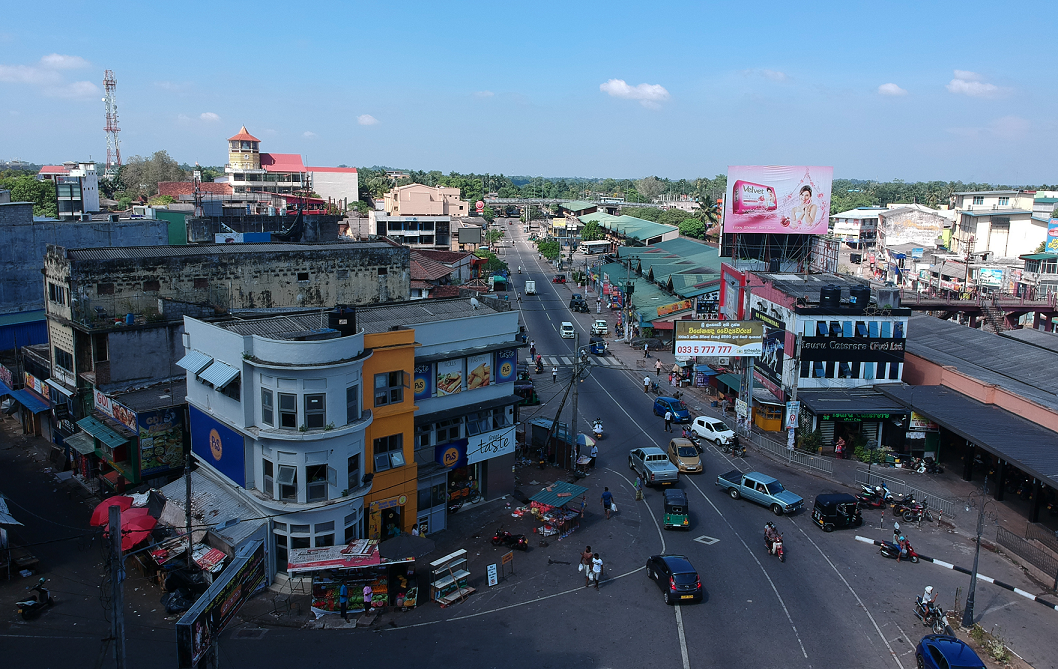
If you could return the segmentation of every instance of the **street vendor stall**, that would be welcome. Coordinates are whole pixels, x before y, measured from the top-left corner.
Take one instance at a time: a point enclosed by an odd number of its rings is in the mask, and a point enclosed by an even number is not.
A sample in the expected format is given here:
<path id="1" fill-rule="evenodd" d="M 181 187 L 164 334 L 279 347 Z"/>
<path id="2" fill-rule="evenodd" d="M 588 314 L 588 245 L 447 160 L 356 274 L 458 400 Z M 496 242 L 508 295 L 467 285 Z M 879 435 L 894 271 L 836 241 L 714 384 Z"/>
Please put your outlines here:
<path id="1" fill-rule="evenodd" d="M 587 488 L 564 482 L 556 482 L 544 488 L 530 499 L 530 513 L 542 524 L 534 530 L 543 537 L 557 535 L 564 538 L 579 527 L 586 503 Z"/>
<path id="2" fill-rule="evenodd" d="M 312 588 L 311 609 L 316 616 L 340 612 L 339 593 L 342 584 L 346 584 L 349 600 L 347 609 L 367 611 L 388 606 L 396 606 L 404 609 L 416 606 L 418 589 L 415 579 L 414 557 L 388 560 L 382 560 L 376 540 L 356 540 L 345 546 L 299 549 L 289 550 L 287 571 L 292 576 L 308 573 L 312 574 Z M 370 592 L 370 601 L 365 602 L 365 596 Z"/>

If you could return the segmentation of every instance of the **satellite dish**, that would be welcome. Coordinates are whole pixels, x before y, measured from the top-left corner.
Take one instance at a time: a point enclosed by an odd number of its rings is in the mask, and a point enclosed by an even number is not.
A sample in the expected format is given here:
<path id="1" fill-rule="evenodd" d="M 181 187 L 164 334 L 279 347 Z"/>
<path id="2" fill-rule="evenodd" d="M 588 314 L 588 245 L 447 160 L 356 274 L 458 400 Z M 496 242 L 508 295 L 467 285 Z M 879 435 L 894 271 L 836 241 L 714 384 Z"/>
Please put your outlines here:
<path id="1" fill-rule="evenodd" d="M 479 307 L 480 303 L 476 298 L 472 297 L 471 296 L 470 301 L 472 308 L 476 309 Z"/>

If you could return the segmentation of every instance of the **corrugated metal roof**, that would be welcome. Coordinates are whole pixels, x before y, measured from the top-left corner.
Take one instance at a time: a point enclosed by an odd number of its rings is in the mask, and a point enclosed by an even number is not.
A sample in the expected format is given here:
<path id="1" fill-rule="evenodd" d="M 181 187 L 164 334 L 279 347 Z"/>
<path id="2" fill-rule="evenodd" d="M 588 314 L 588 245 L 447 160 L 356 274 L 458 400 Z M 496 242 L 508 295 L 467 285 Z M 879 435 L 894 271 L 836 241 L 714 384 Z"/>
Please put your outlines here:
<path id="1" fill-rule="evenodd" d="M 201 379 L 210 383 L 217 389 L 221 389 L 236 378 L 239 374 L 239 370 L 222 362 L 214 360 L 212 364 L 197 374 Z"/>
<path id="2" fill-rule="evenodd" d="M 196 374 L 209 365 L 213 360 L 213 358 L 199 351 L 191 350 L 175 364 L 194 374 Z"/>
<path id="3" fill-rule="evenodd" d="M 553 506 L 562 506 L 574 501 L 580 503 L 579 496 L 587 494 L 588 488 L 581 486 L 561 481 L 557 481 L 550 486 L 551 490 L 545 488 L 535 495 L 531 497 L 532 501 Z"/>
<path id="4" fill-rule="evenodd" d="M 192 493 L 191 504 L 196 527 L 204 525 L 216 526 L 233 519 L 259 519 L 262 514 L 258 511 L 236 491 L 227 488 L 207 477 L 196 469 L 191 474 Z M 180 478 L 160 488 L 169 503 L 185 510 L 186 491 L 184 478 Z M 224 533 L 233 533 L 236 526 L 224 529 Z M 177 529 L 184 527 L 182 523 Z"/>
<path id="5" fill-rule="evenodd" d="M 89 416 L 80 420 L 76 423 L 81 429 L 90 434 L 104 443 L 112 449 L 122 445 L 128 443 L 128 439 L 116 432 L 100 421 L 93 417 Z"/>
<path id="6" fill-rule="evenodd" d="M 69 446 L 81 454 L 88 455 L 95 452 L 95 443 L 92 436 L 85 432 L 78 432 L 64 440 L 65 444 Z"/>
<path id="7" fill-rule="evenodd" d="M 396 326 L 404 326 L 496 313 L 500 313 L 480 300 L 476 310 L 467 298 L 407 302 L 374 306 L 357 307 L 357 324 L 369 333 L 382 332 L 389 330 Z"/>
<path id="8" fill-rule="evenodd" d="M 333 243 L 257 243 L 235 244 L 207 244 L 191 246 L 104 247 L 100 248 L 67 249 L 67 257 L 73 260 L 116 260 L 219 255 L 232 255 L 266 253 L 324 251 L 333 250 L 337 251 L 367 248 L 388 249 L 398 248 L 389 244 L 378 242 L 350 242 Z"/>
<path id="9" fill-rule="evenodd" d="M 325 313 L 318 311 L 313 313 L 303 314 L 282 315 L 269 318 L 257 318 L 241 320 L 233 320 L 215 323 L 220 327 L 243 336 L 254 335 L 275 339 L 287 339 L 284 335 L 303 334 L 307 332 L 333 331 L 327 326 L 328 318 Z"/>

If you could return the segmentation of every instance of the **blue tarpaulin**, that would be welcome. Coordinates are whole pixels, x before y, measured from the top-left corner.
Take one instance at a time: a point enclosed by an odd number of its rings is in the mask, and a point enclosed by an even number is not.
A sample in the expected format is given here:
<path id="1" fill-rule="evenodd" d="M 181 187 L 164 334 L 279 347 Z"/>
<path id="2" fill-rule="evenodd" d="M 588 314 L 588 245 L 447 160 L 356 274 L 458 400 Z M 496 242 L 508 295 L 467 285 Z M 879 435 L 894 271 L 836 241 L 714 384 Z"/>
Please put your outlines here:
<path id="1" fill-rule="evenodd" d="M 28 390 L 23 389 L 10 392 L 11 396 L 19 402 L 24 407 L 32 413 L 37 414 L 46 411 L 50 409 L 50 404 L 36 396 Z"/>

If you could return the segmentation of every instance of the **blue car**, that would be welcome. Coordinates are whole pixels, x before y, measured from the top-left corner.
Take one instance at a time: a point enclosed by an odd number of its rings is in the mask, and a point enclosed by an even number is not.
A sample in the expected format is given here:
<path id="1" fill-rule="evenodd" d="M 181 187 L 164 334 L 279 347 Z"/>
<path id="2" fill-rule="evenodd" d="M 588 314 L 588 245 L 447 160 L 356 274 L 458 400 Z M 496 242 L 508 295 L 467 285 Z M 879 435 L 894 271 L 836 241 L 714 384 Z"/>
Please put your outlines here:
<path id="1" fill-rule="evenodd" d="M 926 635 L 919 643 L 916 650 L 917 667 L 929 669 L 985 669 L 985 665 L 978 656 L 966 643 L 955 637 L 948 635 Z"/>
<path id="2" fill-rule="evenodd" d="M 656 416 L 663 417 L 667 411 L 671 411 L 673 415 L 673 423 L 691 423 L 691 414 L 686 404 L 681 400 L 671 397 L 657 397 L 654 403 L 653 411 Z"/>

